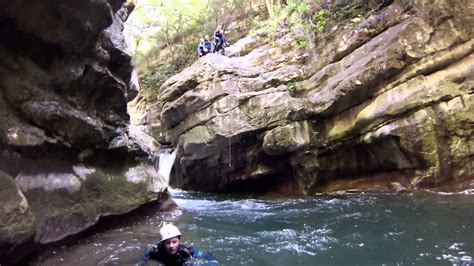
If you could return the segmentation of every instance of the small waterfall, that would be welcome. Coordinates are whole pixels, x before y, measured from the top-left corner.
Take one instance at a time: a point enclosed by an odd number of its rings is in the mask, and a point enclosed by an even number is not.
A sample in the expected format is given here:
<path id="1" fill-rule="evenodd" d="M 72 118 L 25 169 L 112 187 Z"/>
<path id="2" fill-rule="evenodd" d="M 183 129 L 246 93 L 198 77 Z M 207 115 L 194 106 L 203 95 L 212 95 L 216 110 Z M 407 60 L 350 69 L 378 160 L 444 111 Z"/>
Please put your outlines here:
<path id="1" fill-rule="evenodd" d="M 159 175 L 165 180 L 168 185 L 169 183 L 170 173 L 174 163 L 176 156 L 176 150 L 172 151 L 171 149 L 161 149 L 157 152 L 156 163 L 155 167 L 157 170 Z"/>

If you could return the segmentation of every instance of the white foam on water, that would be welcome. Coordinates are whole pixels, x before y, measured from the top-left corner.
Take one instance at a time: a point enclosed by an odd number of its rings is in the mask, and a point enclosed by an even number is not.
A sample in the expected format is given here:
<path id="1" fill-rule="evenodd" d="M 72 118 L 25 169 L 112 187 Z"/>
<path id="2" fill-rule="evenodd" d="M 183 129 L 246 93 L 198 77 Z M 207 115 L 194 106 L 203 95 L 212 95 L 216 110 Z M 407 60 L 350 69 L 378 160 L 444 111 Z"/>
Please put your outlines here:
<path id="1" fill-rule="evenodd" d="M 438 194 L 441 195 L 470 195 L 474 195 L 474 189 L 467 189 L 462 191 L 456 192 L 442 192 L 427 190 L 428 191 L 432 193 Z"/>
<path id="2" fill-rule="evenodd" d="M 218 202 L 211 200 L 198 200 L 178 199 L 173 199 L 176 203 L 176 204 L 182 208 L 190 210 L 201 211 L 207 211 L 218 203 Z"/>
<path id="3" fill-rule="evenodd" d="M 255 200 L 242 200 L 238 201 L 232 202 L 233 207 L 244 210 L 264 210 L 268 209 L 268 208 L 267 204 L 259 202 Z"/>
<path id="4" fill-rule="evenodd" d="M 328 250 L 333 244 L 339 242 L 336 238 L 332 236 L 332 230 L 324 228 L 314 228 L 305 224 L 304 227 L 301 231 L 292 229 L 286 229 L 274 231 L 263 231 L 257 233 L 259 239 L 263 239 L 265 244 L 260 245 L 267 252 L 277 254 L 286 251 L 299 256 L 304 254 L 313 256 L 322 251 Z"/>
<path id="5" fill-rule="evenodd" d="M 464 266 L 473 265 L 474 261 L 472 257 L 469 253 L 463 250 L 462 250 L 466 244 L 457 242 L 452 244 L 452 245 L 448 247 L 448 250 L 455 251 L 457 251 L 457 255 L 456 253 L 452 254 L 443 254 L 440 256 L 436 257 L 437 260 L 445 260 L 449 261 L 454 265 Z"/>

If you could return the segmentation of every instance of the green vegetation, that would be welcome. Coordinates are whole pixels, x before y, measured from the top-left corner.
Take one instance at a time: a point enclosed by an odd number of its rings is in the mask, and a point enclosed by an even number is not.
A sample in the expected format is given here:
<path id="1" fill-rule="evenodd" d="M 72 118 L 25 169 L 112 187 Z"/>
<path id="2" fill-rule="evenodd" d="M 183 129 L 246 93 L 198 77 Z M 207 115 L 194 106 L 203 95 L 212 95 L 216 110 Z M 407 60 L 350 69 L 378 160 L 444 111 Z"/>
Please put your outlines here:
<path id="1" fill-rule="evenodd" d="M 358 16 L 363 16 L 367 14 L 370 9 L 370 0 L 338 1 L 329 2 L 325 1 L 318 1 L 300 0 L 300 1 L 289 6 L 291 12 L 296 13 L 300 19 L 299 23 L 304 27 L 311 31 L 324 32 L 329 25 L 338 24 Z"/>
<path id="2" fill-rule="evenodd" d="M 308 49 L 309 47 L 309 42 L 306 37 L 299 35 L 297 36 L 296 37 L 296 41 L 298 45 L 301 49 Z"/>
<path id="3" fill-rule="evenodd" d="M 292 92 L 294 92 L 296 89 L 296 81 L 294 80 L 291 80 L 287 81 L 285 85 L 287 86 L 289 91 Z"/>
<path id="4" fill-rule="evenodd" d="M 259 35 L 271 33 L 276 31 L 278 27 L 279 20 L 274 18 L 275 19 L 265 20 L 257 20 L 252 28 L 249 32 L 249 34 L 254 35 Z"/>
<path id="5" fill-rule="evenodd" d="M 189 32 L 199 29 L 199 25 L 202 21 L 202 17 L 207 5 L 208 0 L 190 0 L 186 1 L 180 0 L 140 0 L 125 24 L 124 32 L 130 41 L 135 53 L 135 63 L 142 64 L 145 60 L 148 66 L 151 57 L 152 58 L 166 48 L 168 49 L 169 56 L 175 60 L 179 48 L 184 44 L 184 36 Z"/>
<path id="6" fill-rule="evenodd" d="M 158 90 L 165 81 L 170 77 L 178 72 L 178 69 L 176 65 L 167 62 L 163 65 L 161 65 L 156 68 L 151 68 L 146 70 L 144 74 L 140 78 L 140 82 L 143 89 L 148 92 L 153 94 L 158 93 Z"/>
<path id="7" fill-rule="evenodd" d="M 329 13 L 328 10 L 324 9 L 321 9 L 314 14 L 313 19 L 315 23 L 314 27 L 320 32 L 324 31 L 328 22 L 329 17 Z"/>

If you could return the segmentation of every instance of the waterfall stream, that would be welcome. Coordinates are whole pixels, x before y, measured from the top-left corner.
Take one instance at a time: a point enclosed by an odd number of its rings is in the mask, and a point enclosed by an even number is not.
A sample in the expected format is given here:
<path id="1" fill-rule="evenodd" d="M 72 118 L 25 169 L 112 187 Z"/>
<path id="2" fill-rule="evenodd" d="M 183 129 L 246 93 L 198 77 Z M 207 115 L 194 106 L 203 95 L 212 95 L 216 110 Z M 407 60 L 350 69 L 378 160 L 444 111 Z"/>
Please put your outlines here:
<path id="1" fill-rule="evenodd" d="M 169 149 L 162 149 L 158 151 L 155 168 L 156 167 L 157 170 L 159 175 L 167 182 L 165 183 L 169 183 L 170 174 L 176 157 L 176 150 L 172 151 Z"/>

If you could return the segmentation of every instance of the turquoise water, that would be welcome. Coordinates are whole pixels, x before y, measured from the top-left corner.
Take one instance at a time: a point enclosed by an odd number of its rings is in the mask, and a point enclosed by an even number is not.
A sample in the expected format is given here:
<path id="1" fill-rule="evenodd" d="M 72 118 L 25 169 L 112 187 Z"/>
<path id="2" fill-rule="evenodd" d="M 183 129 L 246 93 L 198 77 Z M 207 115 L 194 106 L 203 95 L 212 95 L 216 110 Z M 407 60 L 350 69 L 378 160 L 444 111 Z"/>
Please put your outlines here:
<path id="1" fill-rule="evenodd" d="M 474 193 L 444 194 L 425 192 L 398 195 L 376 194 L 362 194 L 330 195 L 293 199 L 249 198 L 221 195 L 173 191 L 172 195 L 181 209 L 168 213 L 150 213 L 118 228 L 95 234 L 71 246 L 52 250 L 35 259 L 34 264 L 49 265 L 132 265 L 137 262 L 147 246 L 157 241 L 159 227 L 163 221 L 175 223 L 182 230 L 184 243 L 212 252 L 222 265 L 474 265 Z"/>

